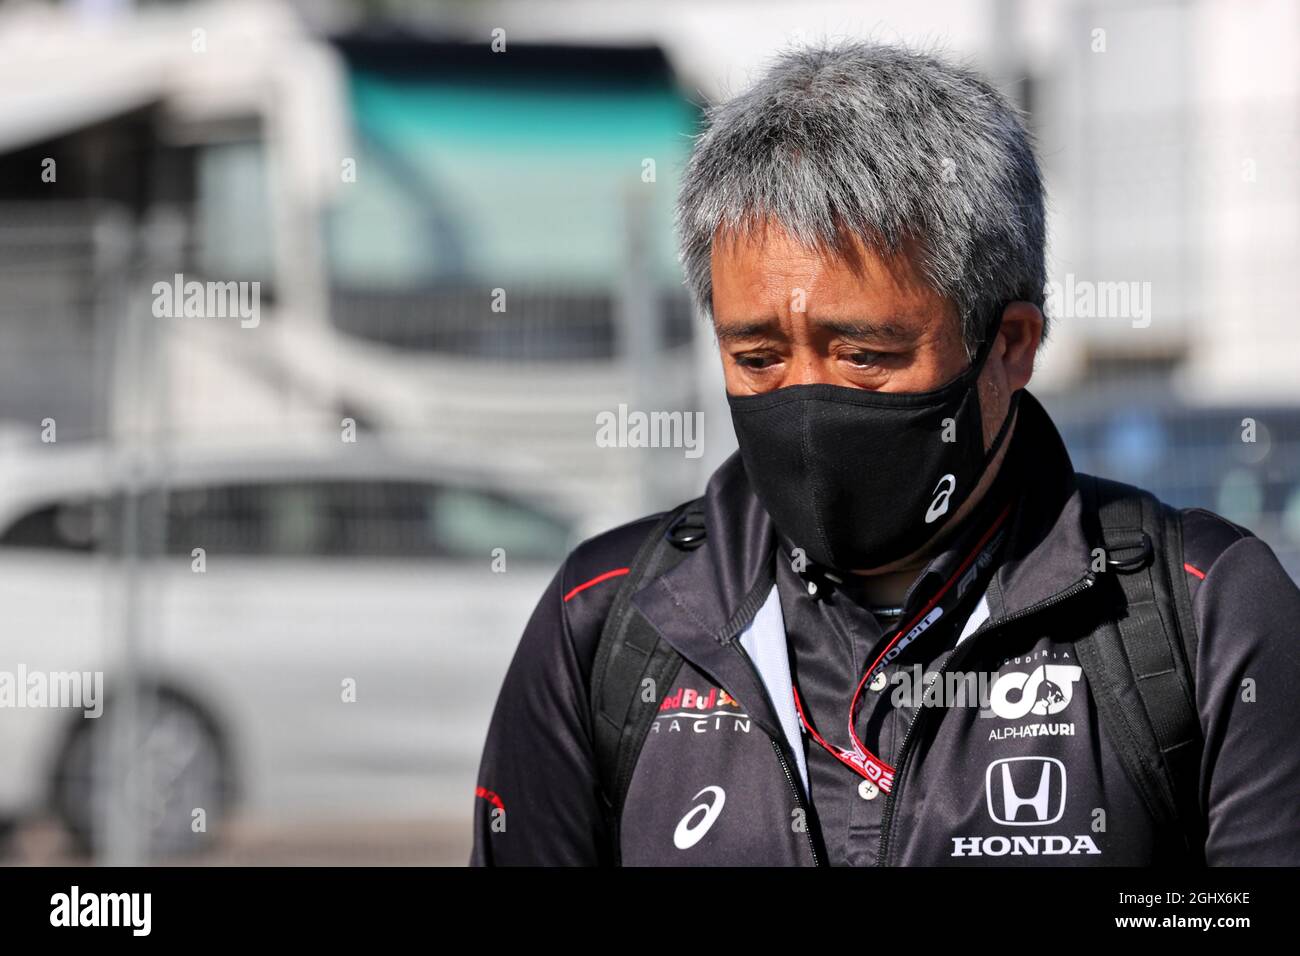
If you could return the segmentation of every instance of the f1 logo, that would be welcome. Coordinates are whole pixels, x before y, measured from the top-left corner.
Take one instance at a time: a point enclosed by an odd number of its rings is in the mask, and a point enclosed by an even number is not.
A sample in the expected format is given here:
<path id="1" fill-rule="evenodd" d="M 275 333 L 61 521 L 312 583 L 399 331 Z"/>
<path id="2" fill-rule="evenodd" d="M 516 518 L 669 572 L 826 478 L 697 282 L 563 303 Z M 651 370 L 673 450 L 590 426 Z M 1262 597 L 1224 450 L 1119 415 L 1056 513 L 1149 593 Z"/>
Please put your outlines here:
<path id="1" fill-rule="evenodd" d="M 993 761 L 986 770 L 986 791 L 988 812 L 994 822 L 1008 826 L 1034 826 L 1050 824 L 1060 820 L 1064 813 L 1066 798 L 1066 775 L 1063 763 L 1058 759 L 1047 757 L 1013 757 Z"/>

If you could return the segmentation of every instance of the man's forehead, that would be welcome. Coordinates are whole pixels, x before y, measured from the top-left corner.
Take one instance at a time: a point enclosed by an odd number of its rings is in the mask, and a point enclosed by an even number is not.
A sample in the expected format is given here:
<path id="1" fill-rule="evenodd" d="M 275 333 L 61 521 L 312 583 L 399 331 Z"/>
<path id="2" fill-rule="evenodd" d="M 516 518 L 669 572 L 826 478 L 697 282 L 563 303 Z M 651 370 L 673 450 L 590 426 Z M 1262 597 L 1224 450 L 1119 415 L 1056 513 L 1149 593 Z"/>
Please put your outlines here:
<path id="1" fill-rule="evenodd" d="M 850 250 L 806 245 L 795 241 L 777 224 L 769 224 L 754 232 L 721 236 L 715 246 L 711 265 L 715 313 L 727 321 L 760 319 L 773 308 L 778 312 L 804 312 L 823 321 L 862 321 L 881 325 L 880 334 L 891 335 L 890 324 L 907 328 L 947 310 L 944 301 L 926 281 L 916 258 L 920 251 L 910 244 L 895 250 L 878 251 L 858 240 Z"/>
<path id="2" fill-rule="evenodd" d="M 914 237 L 905 237 L 896 243 L 885 242 L 881 236 L 861 234 L 844 227 L 835 236 L 801 237 L 787 229 L 779 220 L 770 217 L 754 218 L 738 223 L 719 225 L 713 234 L 710 252 L 714 267 L 722 260 L 731 263 L 747 263 L 756 261 L 781 262 L 793 265 L 817 264 L 823 266 L 832 264 L 850 271 L 867 273 L 884 271 L 920 275 L 916 266 L 923 254 L 924 244 Z"/>

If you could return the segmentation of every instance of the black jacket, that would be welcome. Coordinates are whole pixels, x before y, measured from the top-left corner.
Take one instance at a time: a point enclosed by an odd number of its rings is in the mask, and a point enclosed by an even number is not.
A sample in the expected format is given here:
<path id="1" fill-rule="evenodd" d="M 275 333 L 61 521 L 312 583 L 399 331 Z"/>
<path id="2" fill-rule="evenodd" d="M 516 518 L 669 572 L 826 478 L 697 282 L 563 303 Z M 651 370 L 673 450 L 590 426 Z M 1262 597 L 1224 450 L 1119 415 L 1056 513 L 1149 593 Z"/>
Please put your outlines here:
<path id="1" fill-rule="evenodd" d="M 917 865 L 1146 865 L 1163 862 L 1170 835 L 1158 832 L 1116 755 L 1070 648 L 1095 623 L 1094 589 L 1072 588 L 1087 573 L 1095 541 L 1084 522 L 1077 481 L 1062 441 L 1040 404 L 1024 394 L 1013 441 L 1026 471 L 985 593 L 991 621 L 962 644 L 961 671 L 1010 680 L 1043 698 L 1033 710 L 996 713 L 977 707 L 916 708 L 899 717 L 884 692 L 863 704 L 861 740 L 897 768 L 903 747 L 910 751 L 890 795 L 872 794 L 866 822 L 846 827 L 842 810 L 825 832 L 803 771 L 817 745 L 782 721 L 785 699 L 774 700 L 738 641 L 763 593 L 772 590 L 778 539 L 734 455 L 713 474 L 704 497 L 708 537 L 704 545 L 638 592 L 635 604 L 685 662 L 640 753 L 622 815 L 619 851 L 626 865 L 806 865 L 830 861 Z M 1199 508 L 1183 511 L 1184 560 L 1199 637 L 1194 690 L 1204 738 L 1199 797 L 1208 830 L 1204 854 L 1210 865 L 1300 865 L 1300 634 L 1300 594 L 1267 545 L 1240 527 Z M 593 763 L 588 690 L 598 639 L 622 575 L 658 516 L 648 516 L 577 546 L 553 579 L 527 626 L 498 698 L 479 770 L 471 865 L 600 864 L 615 861 Z M 919 639 L 892 667 L 937 669 L 956 641 Z M 822 758 L 813 786 L 836 787 Z M 849 771 L 841 785 L 856 789 L 862 781 Z M 791 608 L 789 621 L 809 616 Z"/>

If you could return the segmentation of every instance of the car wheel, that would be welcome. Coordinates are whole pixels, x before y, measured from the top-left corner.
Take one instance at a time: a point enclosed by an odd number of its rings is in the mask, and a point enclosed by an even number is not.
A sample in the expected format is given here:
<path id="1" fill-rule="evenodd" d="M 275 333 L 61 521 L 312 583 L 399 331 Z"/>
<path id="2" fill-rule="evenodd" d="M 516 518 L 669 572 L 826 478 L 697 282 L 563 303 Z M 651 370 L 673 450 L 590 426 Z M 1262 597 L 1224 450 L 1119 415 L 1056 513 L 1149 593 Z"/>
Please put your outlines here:
<path id="1" fill-rule="evenodd" d="M 107 708 L 99 719 L 79 719 L 68 737 L 54 777 L 55 810 L 82 852 L 97 856 L 125 843 L 148 859 L 186 855 L 210 847 L 227 812 L 231 775 L 226 754 L 215 725 L 202 711 L 178 695 L 152 690 L 139 696 L 137 727 L 132 739 L 126 773 L 114 767 L 120 745 L 111 713 L 120 719 L 121 711 Z M 119 788 L 121 800 L 111 801 L 113 787 Z"/>

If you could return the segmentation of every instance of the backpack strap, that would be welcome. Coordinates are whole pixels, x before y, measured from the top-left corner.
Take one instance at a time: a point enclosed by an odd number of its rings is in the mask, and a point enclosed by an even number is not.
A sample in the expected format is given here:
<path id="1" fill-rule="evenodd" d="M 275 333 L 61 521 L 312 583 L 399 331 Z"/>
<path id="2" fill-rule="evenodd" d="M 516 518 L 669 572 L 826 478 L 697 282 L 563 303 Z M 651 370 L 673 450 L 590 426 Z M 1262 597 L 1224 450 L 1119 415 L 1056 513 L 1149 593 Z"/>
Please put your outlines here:
<path id="1" fill-rule="evenodd" d="M 1105 555 L 1105 568 L 1122 601 L 1115 613 L 1075 645 L 1100 714 L 1126 770 L 1162 831 L 1178 834 L 1180 847 L 1195 862 L 1204 864 L 1204 823 L 1199 804 L 1199 777 L 1202 735 L 1194 695 L 1194 667 L 1197 640 L 1189 593 L 1183 571 L 1181 516 L 1149 493 L 1129 485 L 1081 474 L 1079 480 L 1084 502 L 1095 523 Z"/>
<path id="2" fill-rule="evenodd" d="M 696 499 L 670 511 L 658 522 L 642 544 L 620 586 L 601 633 L 593 666 L 590 697 L 596 769 L 611 828 L 614 858 L 619 858 L 619 826 L 623 805 L 639 753 L 662 698 L 682 664 L 682 659 L 632 603 L 632 597 L 648 582 L 671 569 L 703 542 L 705 535 L 702 499 Z"/>

